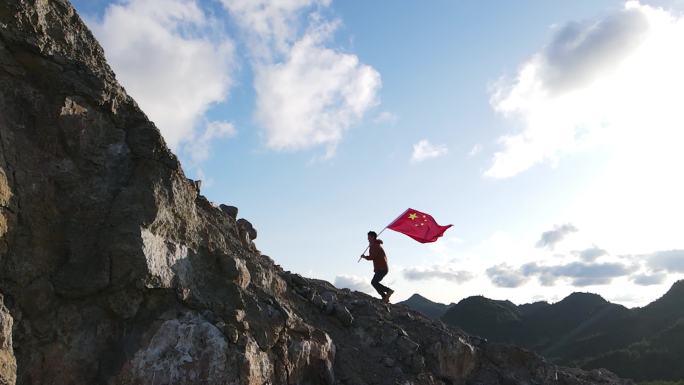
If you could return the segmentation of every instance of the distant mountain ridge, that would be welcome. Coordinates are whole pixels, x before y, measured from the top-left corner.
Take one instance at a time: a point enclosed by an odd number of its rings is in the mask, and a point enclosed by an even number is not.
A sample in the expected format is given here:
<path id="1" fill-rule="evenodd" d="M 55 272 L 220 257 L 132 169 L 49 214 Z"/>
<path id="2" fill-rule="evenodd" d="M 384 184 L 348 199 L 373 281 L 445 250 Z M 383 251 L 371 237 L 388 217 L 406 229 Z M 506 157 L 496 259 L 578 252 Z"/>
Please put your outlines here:
<path id="1" fill-rule="evenodd" d="M 467 297 L 451 307 L 428 300 L 431 309 L 447 309 L 439 318 L 446 323 L 458 327 L 471 334 L 479 335 L 493 341 L 520 345 L 535 351 L 557 363 L 589 369 L 605 367 L 622 376 L 639 380 L 675 380 L 684 379 L 684 367 L 681 363 L 684 356 L 684 281 L 677 281 L 665 295 L 644 307 L 631 309 L 609 302 L 597 294 L 576 292 L 556 303 L 538 302 L 530 304 L 516 305 L 509 301 L 494 300 L 481 296 Z M 413 307 L 415 295 L 402 303 L 429 316 L 425 310 Z"/>
<path id="2" fill-rule="evenodd" d="M 445 304 L 434 302 L 424 297 L 419 294 L 413 294 L 411 297 L 404 301 L 397 303 L 400 304 L 405 305 L 412 309 L 420 312 L 432 319 L 440 319 L 443 314 L 452 306 L 454 306 L 454 304 L 445 305 Z"/>

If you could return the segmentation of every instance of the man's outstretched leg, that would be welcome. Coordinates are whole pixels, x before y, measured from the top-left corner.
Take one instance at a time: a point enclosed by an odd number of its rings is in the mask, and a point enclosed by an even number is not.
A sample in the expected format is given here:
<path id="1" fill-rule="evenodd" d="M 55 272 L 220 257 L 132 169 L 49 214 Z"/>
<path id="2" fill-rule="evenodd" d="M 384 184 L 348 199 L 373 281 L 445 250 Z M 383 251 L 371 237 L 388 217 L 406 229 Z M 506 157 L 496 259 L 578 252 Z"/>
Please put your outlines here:
<path id="1" fill-rule="evenodd" d="M 389 302 L 389 298 L 394 291 L 391 289 L 381 284 L 380 281 L 385 277 L 388 272 L 386 271 L 376 271 L 373 278 L 371 281 L 372 285 L 380 295 L 385 302 Z"/>

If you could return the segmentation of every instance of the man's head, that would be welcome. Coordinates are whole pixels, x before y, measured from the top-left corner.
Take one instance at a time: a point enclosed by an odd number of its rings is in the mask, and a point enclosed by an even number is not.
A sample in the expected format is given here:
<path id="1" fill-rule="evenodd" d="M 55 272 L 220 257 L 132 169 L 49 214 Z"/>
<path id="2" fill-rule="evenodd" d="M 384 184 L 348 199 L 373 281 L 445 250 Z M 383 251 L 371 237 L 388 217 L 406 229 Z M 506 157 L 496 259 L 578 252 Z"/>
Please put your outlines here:
<path id="1" fill-rule="evenodd" d="M 373 240 L 377 239 L 377 233 L 373 231 L 369 231 L 368 234 L 368 239 L 369 241 L 373 241 Z"/>

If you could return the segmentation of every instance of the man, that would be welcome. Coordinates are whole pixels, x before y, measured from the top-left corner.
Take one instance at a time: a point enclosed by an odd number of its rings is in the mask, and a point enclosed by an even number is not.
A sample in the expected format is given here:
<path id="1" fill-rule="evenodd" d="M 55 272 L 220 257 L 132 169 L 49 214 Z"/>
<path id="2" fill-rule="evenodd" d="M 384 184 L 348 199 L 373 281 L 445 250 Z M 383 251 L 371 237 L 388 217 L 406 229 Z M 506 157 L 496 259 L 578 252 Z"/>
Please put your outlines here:
<path id="1" fill-rule="evenodd" d="M 369 251 L 369 256 L 362 255 L 362 258 L 373 261 L 374 271 L 374 276 L 371 282 L 372 285 L 380 295 L 385 303 L 389 303 L 389 298 L 394 292 L 393 290 L 381 284 L 380 281 L 387 275 L 388 271 L 387 257 L 382 247 L 382 240 L 377 240 L 377 234 L 373 231 L 368 231 Z"/>

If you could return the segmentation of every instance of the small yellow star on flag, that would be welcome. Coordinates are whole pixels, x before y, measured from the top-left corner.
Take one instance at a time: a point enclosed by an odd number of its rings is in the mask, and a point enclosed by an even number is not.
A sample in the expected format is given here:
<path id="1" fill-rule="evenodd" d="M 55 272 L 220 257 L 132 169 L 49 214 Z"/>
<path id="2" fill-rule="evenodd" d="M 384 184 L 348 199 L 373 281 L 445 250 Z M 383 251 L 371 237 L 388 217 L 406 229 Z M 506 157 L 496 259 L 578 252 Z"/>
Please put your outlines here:
<path id="1" fill-rule="evenodd" d="M 438 224 L 431 215 L 411 208 L 408 208 L 396 219 L 385 228 L 393 230 L 406 235 L 419 242 L 426 243 L 435 242 L 438 238 L 442 237 L 445 231 L 453 225 L 442 226 Z"/>

